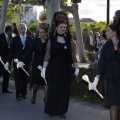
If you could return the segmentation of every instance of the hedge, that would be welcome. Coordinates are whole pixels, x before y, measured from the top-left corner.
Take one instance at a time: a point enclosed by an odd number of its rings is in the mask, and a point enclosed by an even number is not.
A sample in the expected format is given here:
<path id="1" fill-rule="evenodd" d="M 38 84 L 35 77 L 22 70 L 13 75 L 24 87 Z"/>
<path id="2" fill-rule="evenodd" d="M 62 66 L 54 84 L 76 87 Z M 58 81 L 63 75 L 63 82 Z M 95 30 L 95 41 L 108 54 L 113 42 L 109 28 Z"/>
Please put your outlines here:
<path id="1" fill-rule="evenodd" d="M 83 101 L 88 101 L 92 103 L 94 103 L 103 104 L 103 100 L 99 97 L 95 91 L 91 90 L 89 92 L 88 87 L 88 83 L 83 80 L 82 77 L 84 75 L 88 75 L 89 78 L 92 83 L 96 74 L 95 71 L 95 69 L 91 68 L 86 68 L 88 69 L 84 68 L 80 68 L 80 75 L 78 79 L 77 80 L 79 80 L 79 84 L 76 80 L 76 79 L 73 79 L 72 82 L 70 97 L 72 98 L 79 99 Z M 104 95 L 103 86 L 103 78 L 100 78 L 100 79 L 99 83 L 97 87 L 99 91 L 102 95 Z M 11 77 L 14 78 L 14 72 L 12 67 L 11 74 L 12 72 Z"/>
<path id="2" fill-rule="evenodd" d="M 71 90 L 71 94 L 69 95 L 73 98 L 78 99 L 85 101 L 88 101 L 92 103 L 94 103 L 103 104 L 103 100 L 100 98 L 96 92 L 92 90 L 88 90 L 88 83 L 83 80 L 82 77 L 84 75 L 88 75 L 89 78 L 91 82 L 93 82 L 95 75 L 96 74 L 94 69 L 92 68 L 84 69 L 86 68 L 80 68 L 80 75 L 78 79 L 79 79 L 79 83 L 74 79 L 72 82 Z M 98 84 L 97 88 L 102 95 L 104 95 L 103 84 L 103 78 L 100 78 L 99 84 Z"/>

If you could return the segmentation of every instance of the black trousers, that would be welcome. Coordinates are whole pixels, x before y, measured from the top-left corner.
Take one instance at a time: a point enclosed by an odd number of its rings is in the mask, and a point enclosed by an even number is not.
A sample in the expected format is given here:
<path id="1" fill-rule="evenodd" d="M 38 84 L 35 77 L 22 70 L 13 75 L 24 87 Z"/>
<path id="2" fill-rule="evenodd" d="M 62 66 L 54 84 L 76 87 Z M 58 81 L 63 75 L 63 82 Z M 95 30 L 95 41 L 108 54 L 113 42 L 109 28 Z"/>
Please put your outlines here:
<path id="1" fill-rule="evenodd" d="M 3 65 L 0 64 L 0 76 L 3 77 L 2 87 L 2 91 L 6 91 L 8 89 L 9 81 L 9 77 L 10 75 L 7 70 L 5 70 Z"/>
<path id="2" fill-rule="evenodd" d="M 8 71 L 4 69 L 3 72 L 3 80 L 2 87 L 2 91 L 6 91 L 8 89 L 9 81 L 9 75 Z"/>
<path id="3" fill-rule="evenodd" d="M 14 68 L 15 80 L 16 95 L 16 98 L 25 97 L 26 97 L 27 93 L 27 76 L 25 72 L 20 68 L 18 70 L 15 66 Z"/>

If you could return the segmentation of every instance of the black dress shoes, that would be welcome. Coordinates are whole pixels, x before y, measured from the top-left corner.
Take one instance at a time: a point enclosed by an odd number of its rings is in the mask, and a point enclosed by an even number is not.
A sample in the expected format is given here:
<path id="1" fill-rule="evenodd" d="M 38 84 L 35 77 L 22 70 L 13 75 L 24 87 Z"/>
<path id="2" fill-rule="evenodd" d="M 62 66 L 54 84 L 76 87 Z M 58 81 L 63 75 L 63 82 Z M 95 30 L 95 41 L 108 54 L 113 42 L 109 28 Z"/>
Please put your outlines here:
<path id="1" fill-rule="evenodd" d="M 31 104 L 35 104 L 35 100 L 31 99 Z"/>
<path id="2" fill-rule="evenodd" d="M 8 90 L 2 90 L 2 93 L 14 93 Z"/>
<path id="3" fill-rule="evenodd" d="M 22 99 L 27 99 L 27 97 L 25 96 L 21 96 Z"/>
<path id="4" fill-rule="evenodd" d="M 16 98 L 17 101 L 21 101 L 21 98 Z"/>

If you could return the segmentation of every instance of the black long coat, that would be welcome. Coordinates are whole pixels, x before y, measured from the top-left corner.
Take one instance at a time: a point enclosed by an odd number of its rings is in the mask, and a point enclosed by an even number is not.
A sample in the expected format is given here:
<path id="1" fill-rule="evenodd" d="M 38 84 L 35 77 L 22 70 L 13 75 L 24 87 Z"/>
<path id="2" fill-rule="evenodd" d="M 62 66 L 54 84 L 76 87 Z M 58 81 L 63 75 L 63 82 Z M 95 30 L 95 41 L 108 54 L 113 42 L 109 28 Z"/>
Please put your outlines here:
<path id="1" fill-rule="evenodd" d="M 113 45 L 114 44 L 110 41 L 109 41 L 105 44 L 104 44 L 101 52 L 101 56 L 99 61 L 98 64 L 97 74 L 103 74 L 101 73 L 105 71 L 105 78 L 108 79 L 120 79 L 120 49 L 119 51 L 115 51 Z M 118 49 L 120 48 L 120 44 L 119 42 Z"/>
<path id="2" fill-rule="evenodd" d="M 112 41 L 108 41 L 108 42 L 105 43 L 107 44 L 104 44 L 102 49 L 100 58 L 98 64 L 97 75 L 101 75 L 104 71 L 104 82 L 105 98 L 105 104 L 108 106 L 116 105 L 120 105 L 120 42 L 118 45 L 118 50 L 114 50 L 114 47 Z"/>

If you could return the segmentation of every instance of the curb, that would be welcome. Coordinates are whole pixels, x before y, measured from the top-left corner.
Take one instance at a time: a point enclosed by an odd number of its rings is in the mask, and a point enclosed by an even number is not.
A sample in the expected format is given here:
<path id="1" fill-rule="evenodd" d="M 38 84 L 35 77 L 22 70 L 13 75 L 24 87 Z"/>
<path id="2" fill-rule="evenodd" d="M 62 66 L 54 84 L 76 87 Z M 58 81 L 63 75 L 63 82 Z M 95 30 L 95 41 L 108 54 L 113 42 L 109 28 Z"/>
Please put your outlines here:
<path id="1" fill-rule="evenodd" d="M 71 104 L 72 102 L 73 107 L 76 107 L 79 111 L 83 111 L 91 114 L 98 117 L 99 118 L 103 120 L 110 120 L 109 109 L 106 108 L 102 106 L 93 104 L 92 103 L 80 101 L 81 100 L 70 99 Z"/>
<path id="2" fill-rule="evenodd" d="M 89 64 L 87 63 L 82 63 L 78 62 L 78 66 L 81 68 L 87 68 L 85 69 L 89 68 Z"/>

